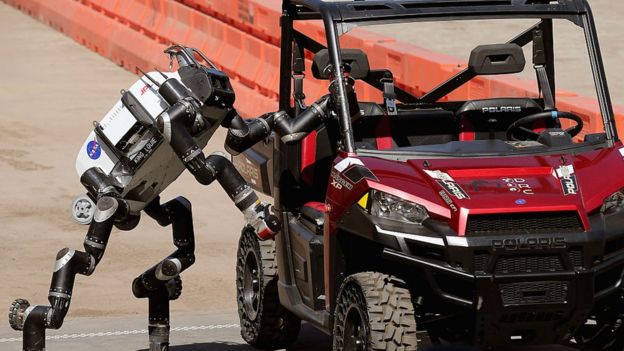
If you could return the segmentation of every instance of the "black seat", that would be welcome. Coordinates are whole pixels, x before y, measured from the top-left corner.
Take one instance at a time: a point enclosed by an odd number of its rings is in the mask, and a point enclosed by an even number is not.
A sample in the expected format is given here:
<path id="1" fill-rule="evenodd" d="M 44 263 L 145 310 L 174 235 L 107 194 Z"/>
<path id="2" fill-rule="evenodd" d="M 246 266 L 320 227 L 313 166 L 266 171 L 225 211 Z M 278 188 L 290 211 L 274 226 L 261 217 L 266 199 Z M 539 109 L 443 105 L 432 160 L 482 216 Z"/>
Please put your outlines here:
<path id="1" fill-rule="evenodd" d="M 494 99 L 475 100 L 466 102 L 456 113 L 460 128 L 459 140 L 463 141 L 472 140 L 478 140 L 497 139 L 506 140 L 506 132 L 510 125 L 517 120 L 523 117 L 543 111 L 542 107 L 532 99 L 528 98 L 498 98 Z M 554 127 L 554 120 L 552 125 L 534 125 L 533 128 L 547 128 Z"/>
<path id="2" fill-rule="evenodd" d="M 376 104 L 366 103 L 360 103 L 360 108 L 363 116 L 353 122 L 353 126 L 356 145 L 363 148 L 369 148 L 373 147 L 380 150 L 398 147 L 407 147 L 411 146 L 443 144 L 456 140 L 459 130 L 454 114 L 450 111 L 439 109 L 423 109 L 399 110 L 397 115 L 391 116 L 386 116 L 383 109 Z"/>

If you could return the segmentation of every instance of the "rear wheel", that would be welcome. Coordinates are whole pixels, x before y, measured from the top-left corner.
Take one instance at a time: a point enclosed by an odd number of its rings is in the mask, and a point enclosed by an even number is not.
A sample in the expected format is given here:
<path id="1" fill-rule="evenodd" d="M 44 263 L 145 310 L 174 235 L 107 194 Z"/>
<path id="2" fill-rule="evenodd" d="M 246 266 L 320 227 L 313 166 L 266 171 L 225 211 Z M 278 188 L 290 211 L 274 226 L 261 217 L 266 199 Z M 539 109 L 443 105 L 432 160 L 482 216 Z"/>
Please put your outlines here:
<path id="1" fill-rule="evenodd" d="M 596 309 L 588 321 L 577 332 L 574 337 L 576 344 L 579 350 L 588 351 L 619 351 L 624 350 L 624 292 L 620 292 L 617 297 L 611 299 Z"/>
<path id="2" fill-rule="evenodd" d="M 417 350 L 416 321 L 414 315 L 414 309 L 409 291 L 402 280 L 385 274 L 373 272 L 366 272 L 352 275 L 347 277 L 340 290 L 336 307 L 333 337 L 333 351 L 397 350 L 412 351 Z"/>
<path id="3" fill-rule="evenodd" d="M 275 250 L 274 241 L 266 241 L 260 242 L 252 229 L 247 228 L 243 230 L 239 244 L 237 264 L 237 295 L 238 309 L 241 327 L 241 335 L 246 342 L 257 348 L 270 350 L 286 348 L 296 340 L 299 332 L 301 323 L 299 319 L 281 306 L 278 295 L 277 286 L 277 266 L 275 260 Z"/>

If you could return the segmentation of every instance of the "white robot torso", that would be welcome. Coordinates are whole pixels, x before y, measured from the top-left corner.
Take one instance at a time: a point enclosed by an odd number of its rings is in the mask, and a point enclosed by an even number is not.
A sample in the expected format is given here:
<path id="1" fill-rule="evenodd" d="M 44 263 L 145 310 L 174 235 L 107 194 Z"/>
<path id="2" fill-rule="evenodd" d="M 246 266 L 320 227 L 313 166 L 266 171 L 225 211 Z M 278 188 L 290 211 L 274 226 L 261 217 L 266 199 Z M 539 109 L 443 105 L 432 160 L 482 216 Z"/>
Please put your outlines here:
<path id="1" fill-rule="evenodd" d="M 185 168 L 163 136 L 153 127 L 146 126 L 146 123 L 141 123 L 136 111 L 140 110 L 147 113 L 142 115 L 150 117 L 152 124 L 169 105 L 158 92 L 158 87 L 143 76 L 127 90 L 138 102 L 143 108 L 137 107 L 129 109 L 121 98 L 99 123 L 94 122 L 95 128 L 89 135 L 79 151 L 76 162 L 76 168 L 79 178 L 90 168 L 98 167 L 122 188 L 121 196 L 129 203 L 131 212 L 138 213 L 179 177 Z M 210 121 L 213 125 L 206 125 L 195 137 L 198 146 L 203 149 L 218 127 L 221 121 Z M 150 72 L 150 77 L 161 83 L 166 79 L 158 72 Z M 181 80 L 177 72 L 165 72 L 166 77 Z M 78 220 L 76 212 L 76 201 L 73 207 L 74 219 Z"/>

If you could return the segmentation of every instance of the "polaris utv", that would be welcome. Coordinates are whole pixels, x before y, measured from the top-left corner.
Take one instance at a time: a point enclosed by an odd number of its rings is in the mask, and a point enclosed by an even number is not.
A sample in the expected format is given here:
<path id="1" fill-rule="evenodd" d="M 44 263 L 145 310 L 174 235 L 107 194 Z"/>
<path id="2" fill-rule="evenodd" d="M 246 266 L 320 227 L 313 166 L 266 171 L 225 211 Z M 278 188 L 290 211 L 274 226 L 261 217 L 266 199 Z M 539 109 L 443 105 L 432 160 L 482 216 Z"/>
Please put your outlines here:
<path id="1" fill-rule="evenodd" d="M 243 229 L 238 252 L 237 295 L 243 339 L 259 349 L 285 348 L 296 339 L 302 320 L 333 336 L 333 350 L 416 350 L 432 343 L 462 343 L 484 348 L 498 348 L 513 345 L 566 345 L 584 350 L 624 350 L 624 297 L 622 285 L 624 266 L 624 148 L 617 133 L 593 17 L 586 0 L 372 0 L 356 1 L 287 0 L 282 4 L 280 106 L 300 128 L 289 134 L 277 133 L 234 159 L 238 168 L 257 189 L 273 197 L 276 211 L 285 223 L 273 242 L 260 242 L 248 228 Z M 529 27 L 508 41 L 490 42 L 467 51 L 468 63 L 424 91 L 425 83 L 376 57 L 375 44 L 354 47 L 349 33 L 365 26 L 393 25 L 397 34 L 430 22 L 450 21 L 485 22 L 498 19 L 508 22 L 531 19 Z M 596 85 L 598 117 L 565 109 L 555 95 L 555 23 L 563 22 L 581 33 L 590 79 Z M 532 74 L 534 91 L 494 90 L 476 100 L 475 88 L 528 71 Z M 329 88 L 318 103 L 306 106 L 305 95 L 311 76 Z M 321 124 L 297 123 L 299 116 L 323 109 Z M 315 20 L 323 23 L 326 38 L 310 35 L 304 24 Z"/>

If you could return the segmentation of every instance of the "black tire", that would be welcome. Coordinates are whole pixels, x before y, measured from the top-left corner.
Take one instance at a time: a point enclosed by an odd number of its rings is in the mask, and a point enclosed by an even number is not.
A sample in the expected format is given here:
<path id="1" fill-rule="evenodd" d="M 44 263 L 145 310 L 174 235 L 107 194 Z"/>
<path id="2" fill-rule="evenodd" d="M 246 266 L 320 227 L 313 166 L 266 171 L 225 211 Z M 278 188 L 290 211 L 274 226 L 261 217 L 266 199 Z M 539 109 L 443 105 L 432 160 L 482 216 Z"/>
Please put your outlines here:
<path id="1" fill-rule="evenodd" d="M 335 316 L 333 338 L 333 351 L 349 351 L 390 350 L 413 351 L 417 350 L 417 331 L 413 305 L 410 293 L 405 284 L 402 280 L 385 274 L 373 272 L 366 272 L 352 275 L 346 278 L 340 290 L 335 311 Z"/>
<path id="2" fill-rule="evenodd" d="M 237 263 L 237 298 L 242 338 L 248 343 L 256 348 L 267 350 L 283 349 L 293 344 L 299 333 L 301 325 L 301 320 L 280 305 L 277 287 L 277 267 L 275 259 L 275 241 L 260 241 L 252 229 L 245 228 L 242 233 L 239 243 Z"/>
<path id="3" fill-rule="evenodd" d="M 579 328 L 574 337 L 577 349 L 584 351 L 620 351 L 624 350 L 624 292 L 619 292 L 617 296 L 596 307 L 590 318 L 593 323 L 588 323 Z"/>

